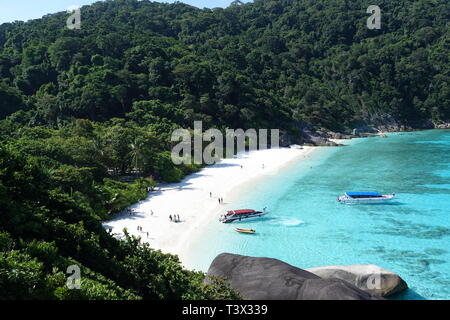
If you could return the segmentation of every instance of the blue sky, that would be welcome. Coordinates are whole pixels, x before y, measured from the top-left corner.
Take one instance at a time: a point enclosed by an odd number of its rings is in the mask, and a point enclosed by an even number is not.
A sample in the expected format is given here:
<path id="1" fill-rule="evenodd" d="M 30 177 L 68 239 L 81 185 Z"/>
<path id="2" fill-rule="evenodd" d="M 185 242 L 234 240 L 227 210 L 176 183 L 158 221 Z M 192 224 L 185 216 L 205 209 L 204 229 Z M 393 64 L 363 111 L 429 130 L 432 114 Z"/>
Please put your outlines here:
<path id="1" fill-rule="evenodd" d="M 0 0 L 0 23 L 11 22 L 17 20 L 27 21 L 26 20 L 39 18 L 46 14 L 58 12 L 67 10 L 70 6 L 80 6 L 89 4 L 99 1 L 97 0 Z M 227 7 L 233 0 L 182 0 L 181 2 L 187 3 L 201 8 L 206 7 L 212 8 L 215 7 Z M 160 2 L 174 2 L 174 0 L 165 0 Z"/>

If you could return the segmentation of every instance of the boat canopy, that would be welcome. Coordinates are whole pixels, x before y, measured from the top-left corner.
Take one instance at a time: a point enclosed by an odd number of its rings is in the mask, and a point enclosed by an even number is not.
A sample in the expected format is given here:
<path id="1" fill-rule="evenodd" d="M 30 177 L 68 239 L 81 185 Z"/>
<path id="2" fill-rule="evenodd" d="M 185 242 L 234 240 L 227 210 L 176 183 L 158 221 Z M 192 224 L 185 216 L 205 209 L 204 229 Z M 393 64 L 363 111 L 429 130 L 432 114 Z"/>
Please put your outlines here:
<path id="1" fill-rule="evenodd" d="M 346 192 L 346 195 L 350 197 L 382 197 L 382 194 L 374 192 Z"/>
<path id="2" fill-rule="evenodd" d="M 236 214 L 240 215 L 238 214 L 247 214 L 254 213 L 257 211 L 249 209 L 245 209 L 243 210 L 239 210 L 227 211 L 228 215 Z"/>

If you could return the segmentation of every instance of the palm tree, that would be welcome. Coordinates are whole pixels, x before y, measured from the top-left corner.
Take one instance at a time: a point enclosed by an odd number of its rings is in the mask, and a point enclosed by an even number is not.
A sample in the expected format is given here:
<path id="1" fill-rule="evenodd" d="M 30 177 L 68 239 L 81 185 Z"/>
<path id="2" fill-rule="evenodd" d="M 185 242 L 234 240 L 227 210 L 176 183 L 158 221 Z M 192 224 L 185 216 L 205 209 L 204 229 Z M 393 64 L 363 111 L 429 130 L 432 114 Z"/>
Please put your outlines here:
<path id="1" fill-rule="evenodd" d="M 96 137 L 92 140 L 92 144 L 94 149 L 95 154 L 94 156 L 97 161 L 101 161 L 102 160 L 104 156 L 104 152 L 103 145 L 100 139 Z"/>
<path id="2" fill-rule="evenodd" d="M 137 136 L 134 140 L 134 142 L 130 144 L 131 149 L 130 156 L 135 169 L 138 173 L 138 175 L 141 171 L 142 169 L 142 160 L 141 162 L 144 144 L 141 139 L 140 140 Z"/>

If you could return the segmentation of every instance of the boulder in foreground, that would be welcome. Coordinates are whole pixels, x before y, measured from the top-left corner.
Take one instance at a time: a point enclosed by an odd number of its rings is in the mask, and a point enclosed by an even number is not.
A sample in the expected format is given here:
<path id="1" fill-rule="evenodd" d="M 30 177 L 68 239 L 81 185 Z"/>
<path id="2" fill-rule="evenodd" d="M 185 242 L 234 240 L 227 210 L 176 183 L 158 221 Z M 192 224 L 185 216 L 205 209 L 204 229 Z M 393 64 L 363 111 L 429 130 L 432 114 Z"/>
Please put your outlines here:
<path id="1" fill-rule="evenodd" d="M 374 296 L 343 280 L 339 279 L 323 279 L 314 274 L 276 259 L 268 258 L 257 258 L 225 253 L 217 256 L 212 263 L 207 273 L 205 282 L 208 283 L 208 279 L 212 277 L 225 278 L 234 290 L 236 290 L 245 300 L 375 300 L 383 298 Z"/>
<path id="2" fill-rule="evenodd" d="M 339 279 L 344 280 L 373 295 L 386 297 L 397 293 L 408 288 L 406 282 L 398 275 L 390 271 L 374 265 L 350 265 L 348 266 L 329 266 L 305 269 L 308 271 L 324 279 Z"/>

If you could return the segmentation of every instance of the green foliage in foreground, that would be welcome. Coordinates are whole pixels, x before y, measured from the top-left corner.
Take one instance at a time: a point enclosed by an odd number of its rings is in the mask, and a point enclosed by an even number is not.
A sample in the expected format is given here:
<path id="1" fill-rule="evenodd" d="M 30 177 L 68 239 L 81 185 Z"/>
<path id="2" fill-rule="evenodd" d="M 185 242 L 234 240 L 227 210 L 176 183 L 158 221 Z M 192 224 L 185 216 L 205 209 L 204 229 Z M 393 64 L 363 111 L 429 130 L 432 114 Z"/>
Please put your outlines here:
<path id="1" fill-rule="evenodd" d="M 0 299 L 212 299 L 237 298 L 236 294 L 220 281 L 212 285 L 202 285 L 204 274 L 183 269 L 177 257 L 153 250 L 146 244 L 141 244 L 140 240 L 126 235 L 126 241 L 120 241 L 114 238 L 102 228 L 100 221 L 94 214 L 88 202 L 79 201 L 81 196 L 65 192 L 54 180 L 54 176 L 33 157 L 25 157 L 11 146 L 0 146 Z M 81 269 L 82 281 L 80 290 L 70 290 L 66 287 L 67 267 L 71 265 L 78 265 Z M 112 180 L 108 180 L 101 188 L 125 191 L 119 186 L 115 186 Z M 142 179 L 137 183 L 148 186 Z"/>

